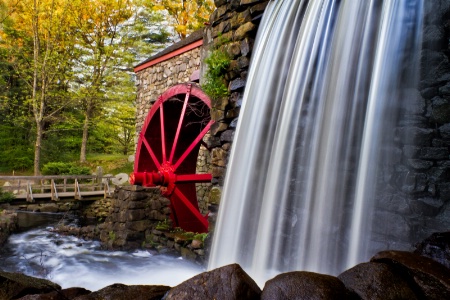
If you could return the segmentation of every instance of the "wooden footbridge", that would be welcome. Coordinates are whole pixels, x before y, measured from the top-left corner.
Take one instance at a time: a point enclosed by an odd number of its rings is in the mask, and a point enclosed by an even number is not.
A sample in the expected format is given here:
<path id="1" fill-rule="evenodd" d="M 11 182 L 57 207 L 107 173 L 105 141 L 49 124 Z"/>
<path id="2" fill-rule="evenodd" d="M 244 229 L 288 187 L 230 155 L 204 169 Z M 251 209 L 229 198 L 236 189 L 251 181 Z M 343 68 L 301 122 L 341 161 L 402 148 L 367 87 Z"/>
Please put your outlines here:
<path id="1" fill-rule="evenodd" d="M 6 182 L 2 187 L 3 191 L 12 192 L 17 200 L 25 200 L 28 202 L 34 202 L 38 199 L 43 200 L 51 200 L 56 201 L 62 199 L 87 200 L 101 197 L 106 198 L 111 196 L 112 192 L 110 188 L 111 181 L 114 176 L 108 175 L 104 176 L 90 175 L 65 175 L 63 176 L 0 176 L 0 182 Z"/>

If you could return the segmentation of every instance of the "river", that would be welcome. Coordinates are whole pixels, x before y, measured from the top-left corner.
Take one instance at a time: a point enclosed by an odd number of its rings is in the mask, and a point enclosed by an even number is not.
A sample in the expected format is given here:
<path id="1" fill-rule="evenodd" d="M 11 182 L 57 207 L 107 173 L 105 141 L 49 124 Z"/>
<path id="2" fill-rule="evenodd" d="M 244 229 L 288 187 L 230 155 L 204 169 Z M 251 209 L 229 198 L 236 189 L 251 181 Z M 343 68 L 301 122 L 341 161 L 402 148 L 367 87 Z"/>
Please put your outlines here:
<path id="1" fill-rule="evenodd" d="M 1 270 L 11 272 L 20 272 L 32 276 L 48 279 L 58 284 L 63 288 L 76 287 L 83 287 L 92 291 L 98 290 L 114 283 L 119 283 L 131 285 L 137 284 L 174 286 L 204 271 L 202 267 L 179 257 L 170 256 L 154 253 L 146 250 L 124 251 L 104 251 L 99 242 L 83 240 L 73 236 L 63 236 L 51 230 L 61 221 L 61 214 L 19 213 L 19 221 L 20 231 L 10 236 L 7 242 L 0 250 Z"/>

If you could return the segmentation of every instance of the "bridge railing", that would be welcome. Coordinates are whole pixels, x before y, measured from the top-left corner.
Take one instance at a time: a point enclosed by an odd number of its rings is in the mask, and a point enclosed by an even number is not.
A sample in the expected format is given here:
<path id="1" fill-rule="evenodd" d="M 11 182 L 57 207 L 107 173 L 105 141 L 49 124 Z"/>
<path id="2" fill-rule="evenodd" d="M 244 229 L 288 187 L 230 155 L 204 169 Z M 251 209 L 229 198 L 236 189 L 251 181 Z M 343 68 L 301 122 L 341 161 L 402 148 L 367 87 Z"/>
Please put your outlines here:
<path id="1" fill-rule="evenodd" d="M 81 200 L 85 196 L 90 196 L 103 195 L 105 198 L 111 196 L 110 184 L 114 176 L 110 175 L 101 176 L 95 175 L 52 175 L 48 176 L 0 176 L 0 181 L 7 182 L 2 187 L 4 191 L 8 191 L 13 193 L 17 199 L 25 199 L 30 202 L 34 202 L 34 199 L 41 198 L 49 198 L 55 201 L 65 197 L 72 197 L 77 200 Z"/>

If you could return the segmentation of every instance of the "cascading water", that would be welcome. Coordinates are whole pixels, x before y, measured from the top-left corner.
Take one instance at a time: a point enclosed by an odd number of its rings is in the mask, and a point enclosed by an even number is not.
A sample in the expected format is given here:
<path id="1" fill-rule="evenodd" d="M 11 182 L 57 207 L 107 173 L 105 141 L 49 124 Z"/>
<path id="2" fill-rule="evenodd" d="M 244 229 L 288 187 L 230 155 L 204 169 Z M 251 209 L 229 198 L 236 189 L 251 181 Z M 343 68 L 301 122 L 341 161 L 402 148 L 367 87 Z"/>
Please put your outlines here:
<path id="1" fill-rule="evenodd" d="M 7 243 L 0 248 L 1 271 L 12 272 L 19 272 L 31 276 L 48 279 L 58 284 L 63 288 L 82 287 L 94 291 L 115 283 L 134 285 L 139 284 L 146 284 L 174 286 L 202 272 L 203 268 L 192 262 L 177 257 L 149 252 L 145 250 L 136 250 L 132 252 L 122 251 L 110 251 L 102 250 L 100 242 L 84 240 L 73 236 L 59 235 L 54 229 L 67 217 L 60 214 L 43 214 L 18 212 L 19 226 L 24 232 L 16 233 L 10 236 Z"/>
<path id="2" fill-rule="evenodd" d="M 385 170 L 394 159 L 390 149 L 395 141 L 392 132 L 401 115 L 399 111 L 401 100 L 410 97 L 418 79 L 418 56 L 421 44 L 422 0 L 391 1 L 371 0 L 363 1 L 311 0 L 285 1 L 280 0 L 269 3 L 259 29 L 237 129 L 229 162 L 208 269 L 238 262 L 257 282 L 262 283 L 277 273 L 295 270 L 306 270 L 331 274 L 336 274 L 371 256 L 374 249 L 371 238 L 373 209 L 377 191 L 376 183 L 382 182 Z M 395 220 L 389 220 L 390 225 L 395 226 Z"/>

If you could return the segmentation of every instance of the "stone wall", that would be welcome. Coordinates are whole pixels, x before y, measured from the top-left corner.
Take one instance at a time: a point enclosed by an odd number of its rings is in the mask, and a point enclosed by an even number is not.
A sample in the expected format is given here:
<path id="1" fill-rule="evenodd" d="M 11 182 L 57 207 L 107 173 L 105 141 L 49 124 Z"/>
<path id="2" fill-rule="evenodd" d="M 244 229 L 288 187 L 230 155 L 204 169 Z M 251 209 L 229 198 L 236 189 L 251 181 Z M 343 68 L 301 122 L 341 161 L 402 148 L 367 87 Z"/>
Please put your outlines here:
<path id="1" fill-rule="evenodd" d="M 411 88 L 404 96 L 401 103 L 396 104 L 401 116 L 395 130 L 396 148 L 387 150 L 395 154 L 390 166 L 385 166 L 383 178 L 380 178 L 378 206 L 375 212 L 375 220 L 390 220 L 390 222 L 374 222 L 375 240 L 379 249 L 411 249 L 411 241 L 419 242 L 434 232 L 444 231 L 450 228 L 450 101 L 450 75 L 449 44 L 450 32 L 447 24 L 450 16 L 450 5 L 449 1 L 432 0 L 425 3 L 424 35 L 422 44 L 420 84 L 419 89 Z"/>
<path id="2" fill-rule="evenodd" d="M 214 225 L 215 213 L 219 205 L 230 151 L 237 123 L 253 47 L 259 23 L 268 1 L 254 0 L 231 1 L 223 0 L 215 0 L 216 9 L 210 17 L 210 25 L 206 28 L 204 38 L 205 53 L 221 45 L 219 49 L 227 52 L 231 58 L 231 63 L 228 71 L 224 78 L 228 85 L 230 96 L 219 99 L 212 99 L 212 118 L 215 122 L 212 126 L 207 144 L 211 152 L 211 169 L 213 177 L 209 200 L 209 207 L 212 213 L 210 218 L 211 230 Z M 202 65 L 202 73 L 207 67 Z"/>
<path id="3" fill-rule="evenodd" d="M 137 91 L 136 106 L 137 110 L 136 115 L 136 129 L 137 137 L 140 132 L 146 117 L 151 108 L 152 104 L 158 99 L 158 97 L 170 87 L 180 83 L 189 82 L 191 76 L 195 71 L 200 69 L 201 57 L 201 47 L 195 48 L 177 55 L 163 60 L 152 65 L 152 63 L 160 60 L 162 56 L 165 52 L 156 55 L 136 67 L 135 70 L 142 65 L 150 64 L 150 66 L 136 72 L 136 85 Z M 177 43 L 168 50 L 177 51 Z M 201 35 L 193 37 L 194 42 L 201 39 Z"/>

